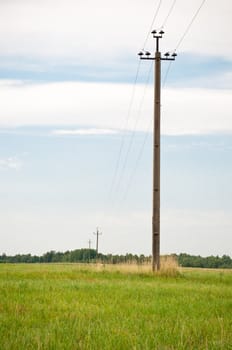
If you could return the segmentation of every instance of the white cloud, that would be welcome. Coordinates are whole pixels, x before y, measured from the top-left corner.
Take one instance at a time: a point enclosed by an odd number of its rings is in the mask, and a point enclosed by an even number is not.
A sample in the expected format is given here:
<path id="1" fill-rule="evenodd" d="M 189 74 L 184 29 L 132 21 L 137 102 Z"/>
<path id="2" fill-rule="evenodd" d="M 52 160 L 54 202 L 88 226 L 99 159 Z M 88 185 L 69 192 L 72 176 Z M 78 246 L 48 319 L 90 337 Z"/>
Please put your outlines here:
<path id="1" fill-rule="evenodd" d="M 82 136 L 89 135 L 110 135 L 117 134 L 117 132 L 116 130 L 108 129 L 95 129 L 91 128 L 89 129 L 61 129 L 53 130 L 52 133 L 54 135 L 69 135 L 73 136 L 78 135 L 84 135 Z"/>
<path id="2" fill-rule="evenodd" d="M 127 111 L 131 90 L 131 85 L 123 85 L 88 83 L 76 83 L 72 82 L 39 84 L 23 83 L 15 86 L 8 81 L 6 86 L 0 85 L 0 91 L 1 95 L 0 108 L 1 112 L 0 117 L 0 122 L 1 126 L 29 125 L 80 125 L 90 127 L 96 127 L 104 129 L 116 129 L 120 128 L 121 122 Z"/>
<path id="3" fill-rule="evenodd" d="M 231 255 L 231 240 L 232 218 L 230 212 L 219 210 L 196 210 L 176 209 L 162 210 L 161 225 L 163 232 L 162 239 L 162 247 L 166 253 L 179 252 L 186 252 L 194 254 L 209 255 L 221 255 L 226 254 Z"/>
<path id="4" fill-rule="evenodd" d="M 128 52 L 135 53 L 142 46 L 156 9 L 158 3 L 151 0 L 147 0 L 145 4 L 138 0 L 119 1 L 101 0 L 95 2 L 88 0 L 84 1 L 66 0 L 24 0 L 16 1 L 2 0 L 0 4 L 0 54 L 5 55 L 48 57 L 48 56 L 60 58 L 65 57 L 74 58 L 78 62 L 89 62 L 109 59 L 114 60 Z M 180 48 L 181 51 L 232 58 L 232 49 L 230 36 L 232 4 L 229 0 L 211 0 L 206 2 Z M 178 0 L 165 28 L 166 34 L 162 44 L 167 49 L 174 49 L 176 45 L 200 4 L 201 0 L 188 1 L 184 0 Z M 162 2 L 159 15 L 156 22 L 155 27 L 161 26 L 172 4 L 173 0 L 167 0 Z"/>
<path id="5" fill-rule="evenodd" d="M 177 80 L 172 86 L 185 87 L 196 88 L 213 89 L 211 88 L 220 89 L 224 89 L 231 90 L 232 88 L 232 71 L 223 72 L 225 73 L 220 72 L 212 71 L 211 75 L 208 76 L 207 73 L 204 77 L 204 71 L 203 71 L 201 76 L 192 76 L 191 78 L 180 81 Z M 215 69 L 217 69 L 217 67 L 215 64 Z"/>
<path id="6" fill-rule="evenodd" d="M 19 160 L 15 157 L 9 157 L 7 158 L 0 158 L 0 170 L 3 169 L 8 169 L 17 170 L 21 169 L 22 165 L 22 161 Z"/>
<path id="7" fill-rule="evenodd" d="M 232 105 L 232 90 L 224 90 L 196 89 L 168 89 L 164 92 L 163 101 L 163 106 L 162 110 L 163 114 L 163 134 L 175 134 L 179 135 L 184 134 L 196 134 L 219 133 L 231 133 L 232 131 L 231 109 Z"/>
<path id="8" fill-rule="evenodd" d="M 128 117 L 128 107 L 132 90 L 132 86 L 128 84 L 90 83 L 63 82 L 57 83 L 43 83 L 39 84 L 9 81 L 4 84 L 1 80 L 0 87 L 0 127 L 31 125 L 73 126 L 67 133 L 81 132 L 72 130 L 75 125 L 82 129 L 90 128 L 96 134 L 96 129 L 100 129 L 99 133 L 123 129 L 129 129 L 133 130 L 136 123 L 136 131 L 147 131 L 151 123 L 153 111 L 152 103 L 153 97 L 153 88 L 149 87 L 140 111 L 141 100 L 144 92 L 144 86 L 137 85 L 133 104 Z M 162 96 L 162 133 L 178 135 L 187 134 L 228 133 L 232 133 L 232 120 L 231 115 L 232 105 L 231 90 L 227 90 L 170 88 L 163 91 Z"/>

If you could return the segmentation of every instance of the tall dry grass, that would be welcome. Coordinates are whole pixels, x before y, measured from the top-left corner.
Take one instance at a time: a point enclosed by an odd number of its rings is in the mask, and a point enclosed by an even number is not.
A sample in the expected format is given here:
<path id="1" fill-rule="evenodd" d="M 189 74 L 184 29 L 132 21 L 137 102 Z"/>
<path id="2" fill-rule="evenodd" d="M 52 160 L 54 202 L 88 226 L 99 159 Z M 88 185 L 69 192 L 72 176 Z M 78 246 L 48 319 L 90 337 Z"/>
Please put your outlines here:
<path id="1" fill-rule="evenodd" d="M 95 271 L 102 272 L 100 271 L 115 272 L 125 273 L 140 274 L 152 274 L 152 266 L 151 262 L 140 264 L 139 264 L 135 261 L 129 263 L 115 264 L 103 264 L 99 262 L 100 263 L 92 264 L 88 264 L 87 266 Z M 155 275 L 166 276 L 176 276 L 180 274 L 180 268 L 178 264 L 177 259 L 173 256 L 168 255 L 166 256 L 161 256 L 160 263 L 160 270 L 154 273 Z"/>
<path id="2" fill-rule="evenodd" d="M 180 274 L 180 268 L 176 257 L 171 255 L 164 255 L 166 256 L 161 256 L 160 263 L 160 271 L 156 273 L 163 275 L 170 276 L 175 276 Z"/>

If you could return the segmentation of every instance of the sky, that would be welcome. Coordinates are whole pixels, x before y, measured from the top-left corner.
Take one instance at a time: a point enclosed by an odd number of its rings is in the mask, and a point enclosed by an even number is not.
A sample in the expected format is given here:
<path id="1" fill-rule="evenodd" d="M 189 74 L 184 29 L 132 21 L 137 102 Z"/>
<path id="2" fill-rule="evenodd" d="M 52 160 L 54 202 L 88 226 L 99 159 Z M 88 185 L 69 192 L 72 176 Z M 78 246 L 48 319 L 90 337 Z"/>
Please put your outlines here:
<path id="1" fill-rule="evenodd" d="M 184 252 L 197 255 L 232 255 L 232 161 L 232 53 L 231 32 L 232 3 L 228 0 L 194 0 L 190 1 L 180 0 L 115 1 L 65 0 L 1 0 L 0 5 L 0 228 L 1 253 L 12 254 L 23 253 L 42 254 L 50 250 L 63 251 L 88 247 L 89 238 L 94 249 L 97 239 L 93 234 L 98 226 L 102 234 L 99 239 L 99 251 L 103 253 L 123 254 L 128 253 L 151 254 L 152 170 L 153 80 L 153 62 L 139 60 L 137 53 L 143 49 L 153 52 L 155 43 L 150 32 L 154 29 L 166 31 L 160 42 L 161 53 L 176 51 L 178 57 L 170 64 L 162 60 L 161 132 L 161 254 Z"/>

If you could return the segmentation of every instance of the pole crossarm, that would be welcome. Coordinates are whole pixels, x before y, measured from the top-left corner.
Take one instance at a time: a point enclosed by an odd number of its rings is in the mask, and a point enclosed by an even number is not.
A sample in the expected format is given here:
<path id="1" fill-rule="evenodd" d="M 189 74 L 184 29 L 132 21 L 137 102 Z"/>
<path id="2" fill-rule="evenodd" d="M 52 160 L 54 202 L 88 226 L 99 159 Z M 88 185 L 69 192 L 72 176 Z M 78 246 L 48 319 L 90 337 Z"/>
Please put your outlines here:
<path id="1" fill-rule="evenodd" d="M 161 57 L 158 59 L 163 60 L 169 61 L 173 61 L 176 59 L 174 57 L 172 58 Z M 156 57 L 140 57 L 141 60 L 156 60 Z"/>
<path id="2" fill-rule="evenodd" d="M 160 109 L 161 101 L 160 97 L 161 93 L 161 61 L 174 61 L 177 55 L 175 52 L 171 53 L 167 52 L 162 56 L 159 50 L 159 41 L 162 37 L 164 33 L 164 30 L 159 31 L 153 30 L 151 33 L 156 41 L 156 46 L 155 55 L 151 57 L 151 53 L 148 51 L 140 51 L 138 54 L 141 60 L 153 60 L 155 64 L 154 71 L 154 124 L 153 147 L 153 181 L 152 224 L 152 270 L 157 272 L 160 268 L 160 118 Z"/>

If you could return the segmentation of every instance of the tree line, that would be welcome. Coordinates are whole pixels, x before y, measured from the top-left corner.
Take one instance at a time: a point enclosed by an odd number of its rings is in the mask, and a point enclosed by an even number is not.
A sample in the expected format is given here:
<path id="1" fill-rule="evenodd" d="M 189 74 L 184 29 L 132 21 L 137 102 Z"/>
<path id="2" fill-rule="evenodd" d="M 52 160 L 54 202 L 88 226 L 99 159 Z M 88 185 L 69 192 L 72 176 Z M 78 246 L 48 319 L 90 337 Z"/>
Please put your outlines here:
<path id="1" fill-rule="evenodd" d="M 216 256 L 212 256 L 204 257 L 191 255 L 183 253 L 176 255 L 179 265 L 184 267 L 188 267 L 209 268 L 232 268 L 232 259 L 227 255 L 223 255 L 222 257 Z"/>
<path id="2" fill-rule="evenodd" d="M 13 256 L 9 256 L 4 253 L 0 256 L 0 263 L 54 263 L 59 262 L 63 263 L 67 262 L 72 263 L 72 262 L 85 263 L 93 263 L 97 261 L 103 263 L 109 263 L 113 264 L 124 263 L 136 263 L 140 264 L 147 263 L 151 261 L 151 257 L 147 257 L 144 255 L 137 255 L 129 254 L 123 255 L 101 254 L 100 252 L 98 255 L 95 249 L 78 249 L 70 251 L 62 252 L 50 251 L 40 256 L 28 254 L 18 254 Z"/>
<path id="3" fill-rule="evenodd" d="M 12 256 L 6 255 L 4 252 L 0 257 L 0 263 L 75 263 L 92 263 L 97 262 L 113 264 L 132 263 L 140 264 L 151 263 L 151 256 L 140 255 L 132 254 L 119 255 L 105 254 L 97 254 L 95 249 L 77 249 L 75 250 L 62 252 L 50 251 L 40 256 L 28 254 L 19 254 Z M 232 259 L 227 255 L 223 255 L 222 257 L 216 256 L 203 257 L 199 256 L 190 255 L 185 253 L 178 254 L 172 254 L 173 257 L 175 257 L 179 265 L 185 267 L 214 268 L 232 268 Z"/>

